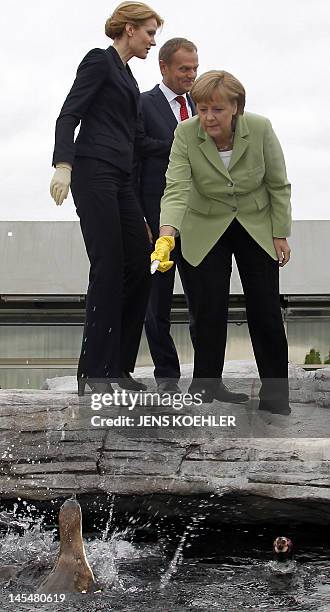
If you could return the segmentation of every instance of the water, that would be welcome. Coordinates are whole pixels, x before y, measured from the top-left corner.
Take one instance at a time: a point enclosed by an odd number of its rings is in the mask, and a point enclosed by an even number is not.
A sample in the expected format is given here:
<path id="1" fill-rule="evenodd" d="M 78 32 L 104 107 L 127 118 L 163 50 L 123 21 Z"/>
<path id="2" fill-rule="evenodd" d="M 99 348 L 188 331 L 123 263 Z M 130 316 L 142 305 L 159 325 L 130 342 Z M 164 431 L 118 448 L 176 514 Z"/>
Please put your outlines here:
<path id="1" fill-rule="evenodd" d="M 86 553 L 98 584 L 98 592 L 93 594 L 69 595 L 64 603 L 36 603 L 12 604 L 9 599 L 10 594 L 23 593 L 34 593 L 42 579 L 53 565 L 58 553 L 57 530 L 54 525 L 46 525 L 44 517 L 32 518 L 28 510 L 23 518 L 15 514 L 16 525 L 12 530 L 4 527 L 0 539 L 0 568 L 10 563 L 19 573 L 10 580 L 0 578 L 0 591 L 1 611 L 18 610 L 30 612 L 40 608 L 45 612 L 52 610 L 82 612 L 122 611 L 183 612 L 242 611 L 263 612 L 330 612 L 330 546 L 320 528 L 309 526 L 292 529 L 281 526 L 280 530 L 274 526 L 242 527 L 221 526 L 214 528 L 206 526 L 201 515 L 183 526 L 161 523 L 155 531 L 146 530 L 132 531 L 131 526 L 120 530 L 114 524 L 110 498 L 110 512 L 105 529 L 100 523 L 99 528 L 87 532 L 84 537 Z M 288 535 L 295 544 L 295 562 L 276 572 L 271 551 L 273 539 L 279 535 Z"/>

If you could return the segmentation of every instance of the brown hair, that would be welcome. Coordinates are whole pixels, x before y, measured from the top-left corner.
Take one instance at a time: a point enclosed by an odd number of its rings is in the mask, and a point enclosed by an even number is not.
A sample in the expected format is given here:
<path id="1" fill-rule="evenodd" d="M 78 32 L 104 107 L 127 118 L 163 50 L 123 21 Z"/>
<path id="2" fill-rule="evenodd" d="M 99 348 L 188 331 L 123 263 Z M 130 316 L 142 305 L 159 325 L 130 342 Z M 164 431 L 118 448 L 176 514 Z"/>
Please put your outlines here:
<path id="1" fill-rule="evenodd" d="M 221 94 L 224 94 L 231 102 L 237 101 L 237 115 L 243 115 L 245 104 L 245 89 L 238 79 L 228 72 L 221 70 L 213 70 L 205 73 L 196 79 L 190 91 L 190 94 L 195 103 L 204 102 L 211 100 L 217 91 Z"/>
<path id="2" fill-rule="evenodd" d="M 147 20 L 152 18 L 156 19 L 157 25 L 159 28 L 163 23 L 163 19 L 151 8 L 147 5 L 141 2 L 131 2 L 127 1 L 118 5 L 112 14 L 107 20 L 105 26 L 105 34 L 113 40 L 120 37 L 123 33 L 126 23 L 130 23 L 138 28 Z"/>
<path id="3" fill-rule="evenodd" d="M 167 64 L 171 63 L 173 56 L 178 50 L 182 48 L 188 51 L 194 52 L 193 51 L 197 52 L 197 48 L 195 44 L 189 40 L 185 38 L 176 37 L 168 40 L 162 46 L 159 51 L 159 60 L 163 61 Z"/>

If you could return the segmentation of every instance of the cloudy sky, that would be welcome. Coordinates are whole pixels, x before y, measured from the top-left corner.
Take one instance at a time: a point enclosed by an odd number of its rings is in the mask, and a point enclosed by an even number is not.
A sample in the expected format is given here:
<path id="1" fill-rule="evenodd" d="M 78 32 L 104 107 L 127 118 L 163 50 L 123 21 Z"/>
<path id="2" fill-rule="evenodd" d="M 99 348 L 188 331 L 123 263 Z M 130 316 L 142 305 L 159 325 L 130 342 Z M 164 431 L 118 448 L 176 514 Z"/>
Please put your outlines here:
<path id="1" fill-rule="evenodd" d="M 184 36 L 194 41 L 199 49 L 200 73 L 210 69 L 227 69 L 241 80 L 247 91 L 247 110 L 268 116 L 283 146 L 293 193 L 293 211 L 295 219 L 330 219 L 330 98 L 329 57 L 330 5 L 328 0 L 209 0 L 205 1 L 150 0 L 150 4 L 165 18 L 165 24 L 157 39 L 157 46 L 173 36 Z M 51 167 L 55 120 L 71 85 L 79 62 L 90 48 L 107 47 L 111 42 L 104 34 L 104 22 L 117 4 L 103 0 L 29 0 L 12 0 L 3 4 L 1 11 L 1 27 L 0 168 L 0 220 L 68 220 L 76 218 L 71 196 L 61 207 L 56 207 L 49 195 L 49 184 L 53 171 Z M 151 51 L 147 60 L 132 60 L 130 64 L 142 91 L 153 87 L 159 80 L 157 48 Z"/>

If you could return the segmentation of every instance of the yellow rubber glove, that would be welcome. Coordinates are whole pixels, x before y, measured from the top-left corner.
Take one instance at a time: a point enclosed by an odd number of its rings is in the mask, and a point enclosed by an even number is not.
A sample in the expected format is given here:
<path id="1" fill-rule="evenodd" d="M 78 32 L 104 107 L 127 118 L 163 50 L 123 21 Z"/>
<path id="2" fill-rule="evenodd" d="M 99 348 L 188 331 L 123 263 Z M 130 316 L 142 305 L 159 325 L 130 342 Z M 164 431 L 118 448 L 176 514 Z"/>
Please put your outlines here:
<path id="1" fill-rule="evenodd" d="M 71 181 L 71 177 L 72 165 L 63 162 L 56 164 L 56 169 L 51 182 L 50 187 L 50 192 L 52 197 L 55 201 L 57 205 L 62 205 L 63 201 L 67 198 Z"/>
<path id="2" fill-rule="evenodd" d="M 173 266 L 174 262 L 170 260 L 170 252 L 174 249 L 175 245 L 175 238 L 172 236 L 163 236 L 158 238 L 155 244 L 155 249 L 151 255 L 151 262 L 157 260 L 160 262 L 158 266 L 157 270 L 161 272 L 165 272 L 169 270 Z"/>

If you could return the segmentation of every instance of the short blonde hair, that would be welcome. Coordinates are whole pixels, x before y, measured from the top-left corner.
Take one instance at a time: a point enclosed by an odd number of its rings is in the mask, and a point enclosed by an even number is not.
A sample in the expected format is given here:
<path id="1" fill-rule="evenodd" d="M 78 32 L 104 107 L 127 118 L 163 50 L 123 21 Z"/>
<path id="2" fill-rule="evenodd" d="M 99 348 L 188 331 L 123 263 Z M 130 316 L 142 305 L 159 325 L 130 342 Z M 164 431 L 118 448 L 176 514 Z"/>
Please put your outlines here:
<path id="1" fill-rule="evenodd" d="M 149 6 L 141 2 L 131 2 L 127 1 L 118 5 L 112 14 L 107 20 L 105 26 L 105 34 L 113 40 L 120 37 L 123 33 L 127 23 L 130 23 L 136 27 L 140 27 L 146 20 L 153 18 L 156 20 L 158 28 L 163 25 L 163 19 Z"/>
<path id="2" fill-rule="evenodd" d="M 226 96 L 230 102 L 237 101 L 237 114 L 243 114 L 245 105 L 245 89 L 238 79 L 228 72 L 221 70 L 213 70 L 205 73 L 198 77 L 194 83 L 190 91 L 190 95 L 195 103 L 210 101 L 216 92 Z"/>

